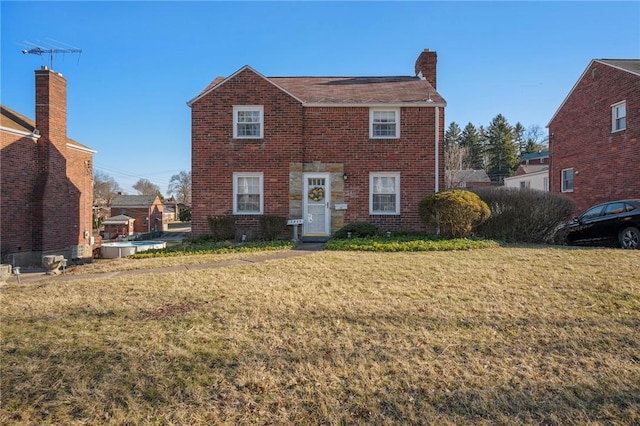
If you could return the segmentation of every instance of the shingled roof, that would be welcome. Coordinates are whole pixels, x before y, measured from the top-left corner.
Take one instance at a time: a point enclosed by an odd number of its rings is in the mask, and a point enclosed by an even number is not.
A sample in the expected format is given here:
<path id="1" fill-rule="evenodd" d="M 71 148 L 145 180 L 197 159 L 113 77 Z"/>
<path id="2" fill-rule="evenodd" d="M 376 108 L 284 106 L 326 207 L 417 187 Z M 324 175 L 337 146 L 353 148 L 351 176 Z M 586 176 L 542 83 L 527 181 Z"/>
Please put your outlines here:
<path id="1" fill-rule="evenodd" d="M 229 77 L 217 77 L 195 98 L 187 103 L 189 105 L 224 84 L 242 71 L 249 69 L 297 99 L 304 104 L 310 106 L 317 104 L 363 104 L 367 105 L 376 104 L 437 104 L 441 106 L 446 105 L 446 101 L 441 97 L 429 82 L 419 77 L 405 76 L 359 77 L 266 77 L 246 65 Z"/>
<path id="2" fill-rule="evenodd" d="M 0 105 L 0 126 L 17 131 L 27 133 L 33 133 L 36 128 L 35 121 L 3 105 Z M 78 148 L 95 152 L 88 147 L 70 138 L 67 138 L 67 143 Z"/>
<path id="3" fill-rule="evenodd" d="M 152 206 L 158 196 L 156 195 L 118 195 L 112 201 L 111 206 L 112 208 L 131 207 L 129 208 L 138 207 L 148 207 Z"/>

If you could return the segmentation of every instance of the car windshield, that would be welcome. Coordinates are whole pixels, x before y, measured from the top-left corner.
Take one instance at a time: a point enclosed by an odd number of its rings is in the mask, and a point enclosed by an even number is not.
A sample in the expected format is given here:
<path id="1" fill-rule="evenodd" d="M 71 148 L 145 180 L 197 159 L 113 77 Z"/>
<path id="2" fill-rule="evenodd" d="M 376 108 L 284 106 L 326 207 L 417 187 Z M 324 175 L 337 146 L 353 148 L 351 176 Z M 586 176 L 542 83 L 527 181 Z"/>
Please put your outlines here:
<path id="1" fill-rule="evenodd" d="M 580 216 L 580 219 L 587 219 L 595 217 L 600 216 L 604 208 L 603 204 L 602 206 L 597 206 L 592 208 L 588 210 Z"/>

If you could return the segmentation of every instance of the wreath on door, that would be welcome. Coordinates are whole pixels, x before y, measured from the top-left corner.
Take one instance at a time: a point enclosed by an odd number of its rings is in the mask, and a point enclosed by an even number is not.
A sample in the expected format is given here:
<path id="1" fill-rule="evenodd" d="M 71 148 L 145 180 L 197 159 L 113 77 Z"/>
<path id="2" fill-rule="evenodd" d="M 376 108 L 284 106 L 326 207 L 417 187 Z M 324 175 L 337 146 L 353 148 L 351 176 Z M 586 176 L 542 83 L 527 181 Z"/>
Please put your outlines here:
<path id="1" fill-rule="evenodd" d="M 321 187 L 315 187 L 310 190 L 308 195 L 310 200 L 315 201 L 321 201 L 324 197 L 324 189 Z"/>

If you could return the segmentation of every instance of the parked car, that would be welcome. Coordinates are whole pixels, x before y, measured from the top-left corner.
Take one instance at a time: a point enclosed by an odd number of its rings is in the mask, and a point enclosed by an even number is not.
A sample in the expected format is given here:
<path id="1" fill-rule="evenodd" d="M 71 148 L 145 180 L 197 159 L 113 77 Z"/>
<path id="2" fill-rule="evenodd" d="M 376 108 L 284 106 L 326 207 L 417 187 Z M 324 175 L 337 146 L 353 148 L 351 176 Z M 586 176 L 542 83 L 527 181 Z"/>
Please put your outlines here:
<path id="1" fill-rule="evenodd" d="M 640 249 L 640 200 L 619 200 L 596 205 L 590 208 L 566 225 L 564 231 L 567 244 L 572 245 L 595 245 L 599 246 L 612 245 L 628 249 Z"/>

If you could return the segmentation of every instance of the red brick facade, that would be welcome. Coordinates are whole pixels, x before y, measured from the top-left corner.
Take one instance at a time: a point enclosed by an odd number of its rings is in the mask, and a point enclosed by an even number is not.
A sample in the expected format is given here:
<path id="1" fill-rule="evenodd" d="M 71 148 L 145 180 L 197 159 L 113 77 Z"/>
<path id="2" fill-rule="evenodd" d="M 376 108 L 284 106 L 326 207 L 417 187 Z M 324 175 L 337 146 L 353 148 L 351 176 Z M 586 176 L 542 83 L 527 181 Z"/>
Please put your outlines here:
<path id="1" fill-rule="evenodd" d="M 611 200 L 630 198 L 640 198 L 640 96 L 640 68 L 635 60 L 635 71 L 618 67 L 617 62 L 623 64 L 628 61 L 602 60 L 593 60 L 549 123 L 550 177 L 550 191 L 570 196 L 576 201 L 576 215 L 594 204 Z M 626 100 L 626 130 L 612 131 L 612 106 Z M 574 169 L 573 191 L 562 193 L 562 172 L 566 169 Z"/>
<path id="2" fill-rule="evenodd" d="M 329 178 L 330 233 L 351 222 L 372 222 L 387 230 L 408 229 L 426 231 L 418 216 L 419 200 L 444 186 L 443 144 L 444 138 L 444 102 L 417 106 L 394 105 L 400 110 L 400 139 L 370 139 L 370 104 L 329 105 L 305 103 L 247 66 L 214 89 L 191 102 L 192 117 L 192 232 L 195 237 L 210 233 L 207 216 L 233 215 L 233 172 L 258 172 L 264 175 L 264 214 L 295 218 L 302 217 L 303 204 L 308 194 L 303 193 L 301 182 L 305 173 L 325 173 Z M 370 173 L 392 172 L 400 174 L 400 213 L 395 215 L 370 215 Z M 233 106 L 260 105 L 264 111 L 264 131 L 261 139 L 233 139 Z M 259 216 L 239 216 L 236 223 L 242 234 L 254 235 Z M 435 80 L 435 58 L 431 77 Z"/>
<path id="3" fill-rule="evenodd" d="M 0 135 L 2 147 L 2 202 L 1 247 L 3 262 L 9 254 L 23 264 L 39 264 L 40 255 L 47 253 L 64 254 L 68 259 L 91 258 L 92 210 L 93 192 L 92 159 L 94 151 L 67 138 L 66 91 L 66 80 L 61 75 L 46 69 L 36 70 L 36 119 L 35 123 L 3 107 L 2 128 Z"/>

